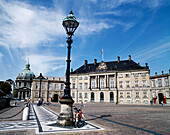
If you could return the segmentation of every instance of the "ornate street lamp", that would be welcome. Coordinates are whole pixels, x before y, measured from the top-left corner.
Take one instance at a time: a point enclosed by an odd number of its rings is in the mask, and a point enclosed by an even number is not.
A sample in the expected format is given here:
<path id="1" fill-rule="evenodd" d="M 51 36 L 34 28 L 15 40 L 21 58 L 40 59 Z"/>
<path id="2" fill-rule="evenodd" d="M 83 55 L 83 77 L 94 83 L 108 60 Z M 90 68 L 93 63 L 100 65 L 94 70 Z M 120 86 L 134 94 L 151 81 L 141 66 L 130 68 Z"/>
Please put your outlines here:
<path id="1" fill-rule="evenodd" d="M 77 28 L 79 24 L 79 22 L 78 22 L 73 14 L 73 12 L 71 11 L 68 16 L 64 19 L 62 24 L 65 29 L 68 36 L 67 42 L 68 44 L 67 49 L 68 47 L 67 61 L 66 59 L 67 63 L 66 76 L 66 81 L 65 85 L 64 94 L 61 100 L 60 99 L 61 109 L 60 114 L 57 119 L 57 125 L 60 126 L 73 126 L 72 122 L 73 118 L 73 115 L 72 106 L 74 102 L 70 94 L 70 64 L 71 60 L 70 59 L 71 45 L 73 41 L 72 40 L 72 36 Z"/>

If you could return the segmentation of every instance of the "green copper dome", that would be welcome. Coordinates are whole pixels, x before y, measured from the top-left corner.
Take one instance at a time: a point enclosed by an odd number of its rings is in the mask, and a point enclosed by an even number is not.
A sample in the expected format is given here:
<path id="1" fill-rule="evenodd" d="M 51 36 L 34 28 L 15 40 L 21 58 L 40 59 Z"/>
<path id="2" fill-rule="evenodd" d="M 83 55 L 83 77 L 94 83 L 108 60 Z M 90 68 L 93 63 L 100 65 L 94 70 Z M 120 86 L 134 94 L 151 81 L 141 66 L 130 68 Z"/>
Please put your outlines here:
<path id="1" fill-rule="evenodd" d="M 32 80 L 35 76 L 33 72 L 31 71 L 29 61 L 26 65 L 26 68 L 18 74 L 17 79 L 27 79 Z"/>

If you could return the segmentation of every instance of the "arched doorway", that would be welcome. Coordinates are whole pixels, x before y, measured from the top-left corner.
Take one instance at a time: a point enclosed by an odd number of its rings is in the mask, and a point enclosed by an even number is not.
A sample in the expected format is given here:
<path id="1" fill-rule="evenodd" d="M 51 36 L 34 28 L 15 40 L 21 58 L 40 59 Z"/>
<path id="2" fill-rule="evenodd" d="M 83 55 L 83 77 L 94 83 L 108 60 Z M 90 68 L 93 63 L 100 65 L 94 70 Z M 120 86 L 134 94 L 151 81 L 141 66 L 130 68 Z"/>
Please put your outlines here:
<path id="1" fill-rule="evenodd" d="M 92 92 L 91 95 L 91 102 L 94 102 L 94 92 Z"/>
<path id="2" fill-rule="evenodd" d="M 53 98 L 53 102 L 58 102 L 58 94 L 54 94 Z"/>
<path id="3" fill-rule="evenodd" d="M 158 95 L 159 100 L 159 104 L 161 104 L 161 100 L 162 102 L 164 97 L 163 95 L 164 94 L 160 93 Z"/>
<path id="4" fill-rule="evenodd" d="M 114 93 L 112 92 L 110 92 L 110 102 L 114 102 Z"/>
<path id="5" fill-rule="evenodd" d="M 100 94 L 100 102 L 104 102 L 104 93 L 102 91 Z"/>

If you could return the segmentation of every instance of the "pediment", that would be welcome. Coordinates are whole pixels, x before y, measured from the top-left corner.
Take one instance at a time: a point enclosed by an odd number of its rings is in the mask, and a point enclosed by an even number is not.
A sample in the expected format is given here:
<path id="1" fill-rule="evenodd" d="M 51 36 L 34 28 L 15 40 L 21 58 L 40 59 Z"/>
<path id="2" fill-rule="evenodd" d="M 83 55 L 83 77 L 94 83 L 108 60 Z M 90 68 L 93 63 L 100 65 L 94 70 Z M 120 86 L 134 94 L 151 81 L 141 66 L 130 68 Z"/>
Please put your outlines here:
<path id="1" fill-rule="evenodd" d="M 97 68 L 97 70 L 104 70 L 108 69 L 108 68 L 105 62 L 102 61 Z"/>

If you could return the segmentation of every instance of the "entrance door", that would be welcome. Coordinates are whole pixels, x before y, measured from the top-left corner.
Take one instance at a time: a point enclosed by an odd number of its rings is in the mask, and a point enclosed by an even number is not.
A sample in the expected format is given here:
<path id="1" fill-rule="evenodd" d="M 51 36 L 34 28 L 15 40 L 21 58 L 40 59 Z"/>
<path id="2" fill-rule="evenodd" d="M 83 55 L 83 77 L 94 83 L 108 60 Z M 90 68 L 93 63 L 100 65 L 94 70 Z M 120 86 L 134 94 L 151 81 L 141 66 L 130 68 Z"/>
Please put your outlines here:
<path id="1" fill-rule="evenodd" d="M 94 102 L 94 92 L 92 92 L 91 95 L 91 102 Z"/>
<path id="2" fill-rule="evenodd" d="M 100 94 L 100 102 L 104 102 L 104 93 L 102 91 Z"/>
<path id="3" fill-rule="evenodd" d="M 114 102 L 114 96 L 113 92 L 110 92 L 110 102 Z"/>
<path id="4" fill-rule="evenodd" d="M 58 102 L 58 94 L 54 94 L 53 101 L 54 102 Z"/>
<path id="5" fill-rule="evenodd" d="M 158 94 L 159 99 L 159 103 L 160 105 L 162 100 L 163 102 L 163 94 L 161 93 Z"/>

